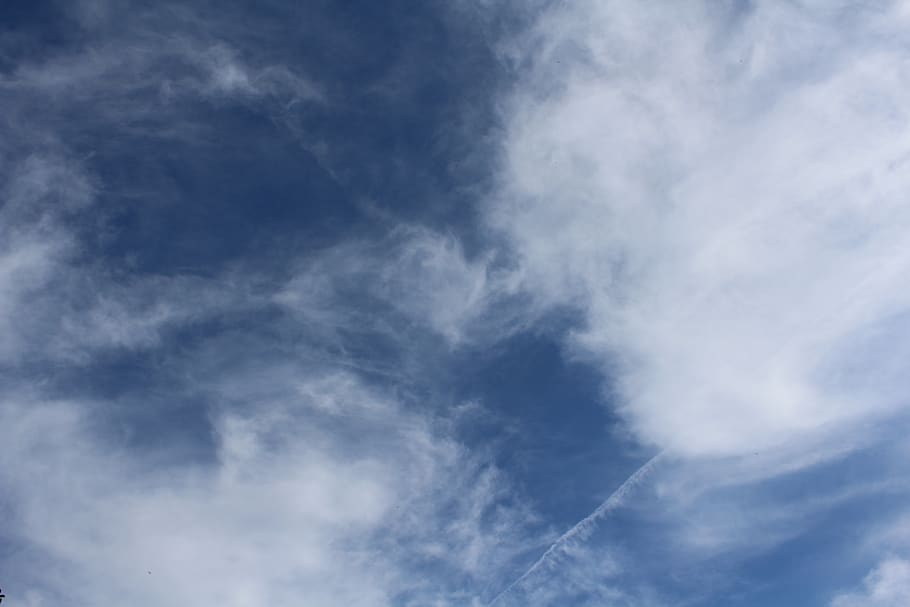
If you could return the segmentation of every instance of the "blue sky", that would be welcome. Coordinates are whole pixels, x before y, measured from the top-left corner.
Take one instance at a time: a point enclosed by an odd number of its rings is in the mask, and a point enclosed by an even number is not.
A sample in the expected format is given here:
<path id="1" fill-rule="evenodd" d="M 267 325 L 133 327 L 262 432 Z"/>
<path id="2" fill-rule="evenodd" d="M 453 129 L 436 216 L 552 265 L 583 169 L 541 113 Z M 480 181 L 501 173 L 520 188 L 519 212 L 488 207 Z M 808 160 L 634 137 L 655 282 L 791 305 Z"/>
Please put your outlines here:
<path id="1" fill-rule="evenodd" d="M 317 607 L 661 606 L 902 607 L 910 604 L 909 290 L 910 5 L 900 1 L 664 2 L 461 0 L 449 2 L 148 2 L 7 0 L 0 5 L 0 580 L 10 605 L 303 605 Z"/>

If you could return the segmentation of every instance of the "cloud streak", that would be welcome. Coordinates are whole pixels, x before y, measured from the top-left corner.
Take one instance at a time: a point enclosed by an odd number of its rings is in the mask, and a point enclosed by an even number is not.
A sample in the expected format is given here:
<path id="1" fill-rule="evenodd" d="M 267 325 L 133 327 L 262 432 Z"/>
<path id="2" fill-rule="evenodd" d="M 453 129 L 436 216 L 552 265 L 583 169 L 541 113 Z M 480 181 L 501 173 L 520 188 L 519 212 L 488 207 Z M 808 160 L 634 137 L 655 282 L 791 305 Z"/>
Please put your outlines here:
<path id="1" fill-rule="evenodd" d="M 631 475 L 603 502 L 587 516 L 557 538 L 533 564 L 488 603 L 488 607 L 497 603 L 539 569 L 546 565 L 568 546 L 576 542 L 585 540 L 601 520 L 623 504 L 628 495 L 637 487 L 658 464 L 665 454 L 661 453 L 648 460 Z"/>

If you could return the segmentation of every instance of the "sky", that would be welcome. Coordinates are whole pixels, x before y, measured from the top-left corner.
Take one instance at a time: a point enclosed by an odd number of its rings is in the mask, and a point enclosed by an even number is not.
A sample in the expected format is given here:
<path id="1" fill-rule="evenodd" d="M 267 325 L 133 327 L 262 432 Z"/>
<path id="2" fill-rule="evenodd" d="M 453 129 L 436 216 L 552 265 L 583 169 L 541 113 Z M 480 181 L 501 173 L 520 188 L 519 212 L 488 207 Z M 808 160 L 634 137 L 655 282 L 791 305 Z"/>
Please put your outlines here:
<path id="1" fill-rule="evenodd" d="M 910 216 L 910 2 L 893 0 L 669 1 L 556 0 L 296 1 L 3 0 L 0 4 L 0 585 L 11 607 L 183 605 L 349 607 L 906 607 L 910 600 Z"/>

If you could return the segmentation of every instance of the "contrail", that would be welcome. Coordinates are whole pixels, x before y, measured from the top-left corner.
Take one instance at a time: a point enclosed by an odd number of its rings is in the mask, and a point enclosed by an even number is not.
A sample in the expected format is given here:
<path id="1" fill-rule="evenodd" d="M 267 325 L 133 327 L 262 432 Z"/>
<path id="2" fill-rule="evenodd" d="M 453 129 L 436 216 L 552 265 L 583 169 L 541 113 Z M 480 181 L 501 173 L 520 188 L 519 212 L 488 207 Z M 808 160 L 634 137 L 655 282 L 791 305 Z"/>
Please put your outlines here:
<path id="1" fill-rule="evenodd" d="M 639 468 L 620 485 L 613 493 L 590 514 L 564 533 L 552 543 L 537 561 L 489 602 L 486 607 L 491 607 L 549 560 L 552 556 L 569 542 L 576 538 L 583 539 L 588 537 L 599 520 L 621 505 L 624 499 L 645 477 L 655 466 L 665 453 L 661 452 L 654 456 Z"/>

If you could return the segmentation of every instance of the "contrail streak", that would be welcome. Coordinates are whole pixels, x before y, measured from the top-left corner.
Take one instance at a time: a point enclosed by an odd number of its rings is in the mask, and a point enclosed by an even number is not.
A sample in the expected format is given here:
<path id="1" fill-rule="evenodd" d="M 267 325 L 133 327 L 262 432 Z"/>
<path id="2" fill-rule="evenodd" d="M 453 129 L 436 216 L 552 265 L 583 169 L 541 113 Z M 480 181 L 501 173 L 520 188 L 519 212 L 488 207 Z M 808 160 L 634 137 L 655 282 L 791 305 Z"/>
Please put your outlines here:
<path id="1" fill-rule="evenodd" d="M 544 564 L 549 561 L 556 552 L 563 549 L 565 545 L 575 539 L 586 539 L 591 533 L 599 520 L 621 505 L 624 499 L 646 476 L 655 466 L 665 453 L 661 452 L 654 456 L 639 468 L 620 485 L 614 492 L 591 513 L 572 527 L 553 542 L 536 562 L 531 565 L 522 575 L 517 578 L 488 603 L 486 607 L 491 607 Z"/>

